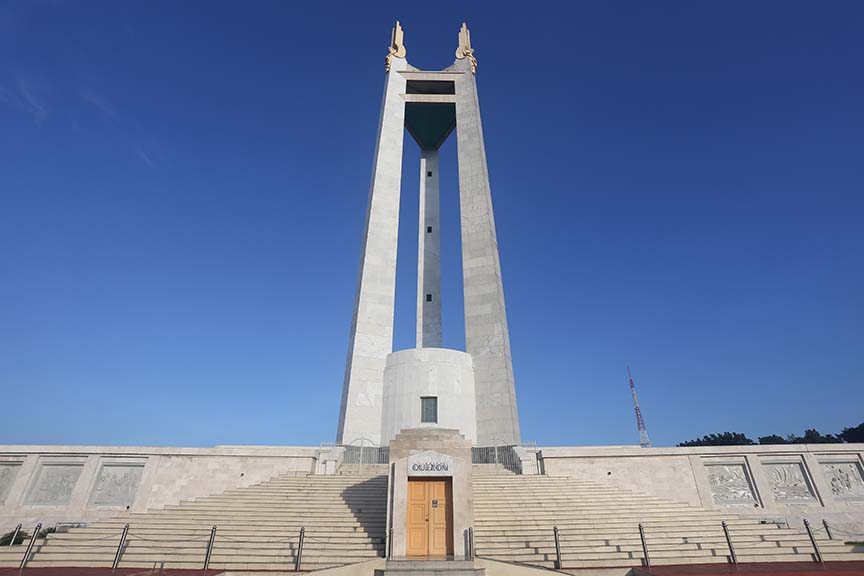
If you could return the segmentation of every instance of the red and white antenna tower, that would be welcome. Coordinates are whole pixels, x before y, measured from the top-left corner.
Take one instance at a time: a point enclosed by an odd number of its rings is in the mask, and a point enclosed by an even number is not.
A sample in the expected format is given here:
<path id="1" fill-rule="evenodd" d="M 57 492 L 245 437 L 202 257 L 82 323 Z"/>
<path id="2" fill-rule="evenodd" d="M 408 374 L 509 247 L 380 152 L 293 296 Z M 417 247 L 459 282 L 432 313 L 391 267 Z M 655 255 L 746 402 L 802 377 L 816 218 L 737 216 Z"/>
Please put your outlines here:
<path id="1" fill-rule="evenodd" d="M 635 409 L 635 412 L 640 441 L 640 447 L 645 448 L 650 448 L 650 441 L 641 412 L 639 404 L 634 381 L 630 372 L 630 369 L 628 365 L 627 370 L 630 387 Z"/>

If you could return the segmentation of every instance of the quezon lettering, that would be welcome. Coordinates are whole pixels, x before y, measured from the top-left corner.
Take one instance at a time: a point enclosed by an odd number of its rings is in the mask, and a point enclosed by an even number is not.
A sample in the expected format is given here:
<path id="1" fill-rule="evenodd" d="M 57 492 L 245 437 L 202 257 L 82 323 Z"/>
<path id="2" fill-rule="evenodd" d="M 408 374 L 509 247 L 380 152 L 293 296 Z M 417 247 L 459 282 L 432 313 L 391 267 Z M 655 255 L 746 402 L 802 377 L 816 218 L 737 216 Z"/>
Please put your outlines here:
<path id="1" fill-rule="evenodd" d="M 425 463 L 416 463 L 412 465 L 412 471 L 419 472 L 444 472 L 449 471 L 449 467 L 447 463 L 435 462 L 429 462 Z"/>

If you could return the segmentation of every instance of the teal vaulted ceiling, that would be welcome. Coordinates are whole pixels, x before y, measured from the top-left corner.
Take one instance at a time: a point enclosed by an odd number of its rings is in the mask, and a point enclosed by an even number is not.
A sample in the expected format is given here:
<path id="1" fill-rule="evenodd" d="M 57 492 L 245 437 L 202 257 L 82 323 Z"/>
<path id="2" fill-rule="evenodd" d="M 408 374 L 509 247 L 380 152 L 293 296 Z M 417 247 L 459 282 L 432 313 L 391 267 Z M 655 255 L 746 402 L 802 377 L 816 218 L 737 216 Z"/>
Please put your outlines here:
<path id="1" fill-rule="evenodd" d="M 456 126 L 455 103 L 424 103 L 406 102 L 405 125 L 407 129 L 421 148 L 426 149 L 438 149 Z"/>

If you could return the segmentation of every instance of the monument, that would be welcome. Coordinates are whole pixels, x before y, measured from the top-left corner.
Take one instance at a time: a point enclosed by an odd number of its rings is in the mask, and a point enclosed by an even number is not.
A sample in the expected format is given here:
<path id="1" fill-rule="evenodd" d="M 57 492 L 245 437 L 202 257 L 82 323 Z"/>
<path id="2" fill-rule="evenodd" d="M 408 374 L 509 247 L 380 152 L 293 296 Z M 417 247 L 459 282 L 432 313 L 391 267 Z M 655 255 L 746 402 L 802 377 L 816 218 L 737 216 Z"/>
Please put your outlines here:
<path id="1" fill-rule="evenodd" d="M 864 536 L 864 444 L 763 445 L 679 448 L 648 447 L 647 431 L 640 446 L 535 447 L 521 444 L 500 264 L 475 77 L 477 63 L 468 28 L 462 24 L 453 65 L 440 71 L 421 71 L 407 64 L 403 30 L 397 21 L 386 56 L 384 90 L 342 398 L 337 446 L 218 446 L 210 448 L 87 446 L 0 446 L 0 537 L 6 531 L 11 545 L 0 547 L 0 567 L 89 567 L 217 569 L 236 574 L 284 574 L 327 569 L 330 576 L 405 576 L 414 573 L 533 576 L 539 568 L 625 576 L 652 564 L 729 564 L 735 574 L 738 562 L 786 562 L 860 561 L 864 572 L 864 549 L 846 540 Z M 403 143 L 406 130 L 420 148 L 417 347 L 393 352 L 394 293 Z M 455 129 L 457 138 L 466 342 L 465 351 L 442 348 L 439 149 Z M 640 433 L 644 427 L 632 384 Z"/>
<path id="2" fill-rule="evenodd" d="M 374 160 L 336 442 L 347 444 L 363 441 L 385 445 L 403 428 L 436 424 L 457 429 L 479 445 L 513 445 L 521 442 L 503 287 L 475 73 L 477 65 L 468 28 L 464 23 L 459 33 L 454 64 L 440 71 L 422 71 L 408 64 L 402 28 L 397 21 L 385 61 L 386 77 Z M 455 129 L 457 139 L 466 351 L 442 349 L 441 279 L 439 177 L 439 149 Z M 393 352 L 393 332 L 399 212 L 404 134 L 406 130 L 420 148 L 419 187 L 420 196 L 416 349 Z"/>

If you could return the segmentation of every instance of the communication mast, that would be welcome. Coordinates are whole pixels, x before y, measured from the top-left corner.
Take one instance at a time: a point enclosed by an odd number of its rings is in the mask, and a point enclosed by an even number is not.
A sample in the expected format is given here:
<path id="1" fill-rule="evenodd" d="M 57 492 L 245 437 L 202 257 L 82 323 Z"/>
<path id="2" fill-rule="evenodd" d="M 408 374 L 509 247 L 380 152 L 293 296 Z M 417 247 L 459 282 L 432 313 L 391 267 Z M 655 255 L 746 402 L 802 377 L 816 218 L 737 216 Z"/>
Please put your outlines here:
<path id="1" fill-rule="evenodd" d="M 636 391 L 635 384 L 628 365 L 627 370 L 630 388 L 634 404 L 636 418 L 640 441 L 640 447 L 645 448 L 650 448 L 650 441 L 641 412 Z"/>

